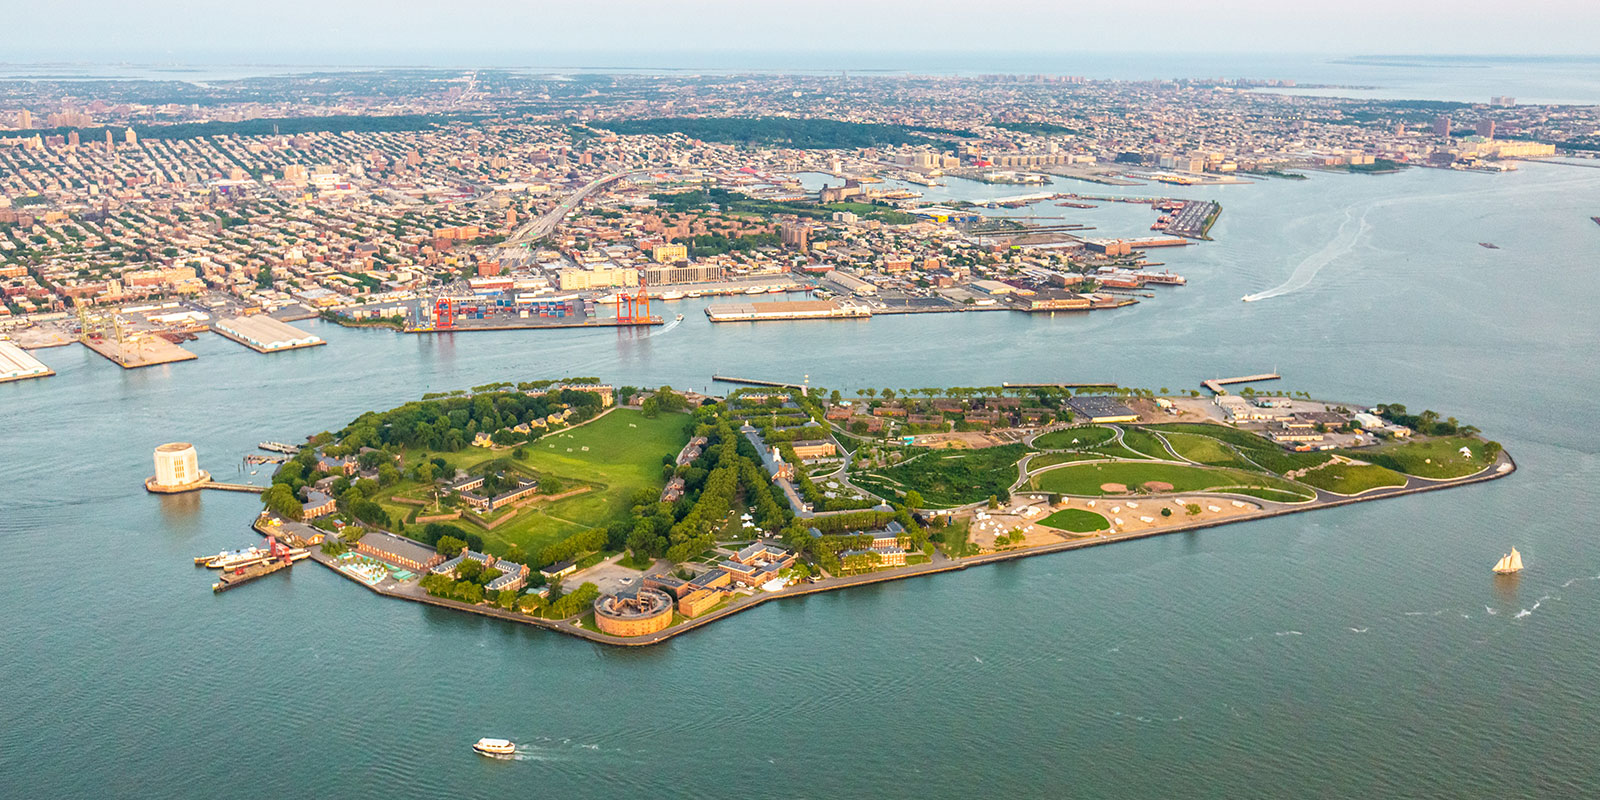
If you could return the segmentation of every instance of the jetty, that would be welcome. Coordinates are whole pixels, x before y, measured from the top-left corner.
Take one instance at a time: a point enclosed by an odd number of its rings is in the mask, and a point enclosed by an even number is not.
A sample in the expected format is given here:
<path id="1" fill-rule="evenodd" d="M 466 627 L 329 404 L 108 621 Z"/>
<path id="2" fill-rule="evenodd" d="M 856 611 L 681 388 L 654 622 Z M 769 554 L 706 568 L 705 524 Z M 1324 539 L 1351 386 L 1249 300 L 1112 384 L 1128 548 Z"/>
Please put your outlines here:
<path id="1" fill-rule="evenodd" d="M 262 450 L 282 453 L 290 455 L 297 454 L 300 448 L 297 446 L 274 441 L 260 442 L 257 447 Z"/>
<path id="2" fill-rule="evenodd" d="M 1281 375 L 1274 372 L 1238 377 L 1210 379 L 1203 381 L 1201 385 L 1215 395 L 1228 394 L 1224 386 L 1242 383 L 1248 383 L 1281 379 Z"/>
<path id="3" fill-rule="evenodd" d="M 804 384 L 791 383 L 717 375 L 713 375 L 712 380 L 718 382 L 755 386 L 796 389 L 806 392 L 807 388 Z"/>
<path id="4" fill-rule="evenodd" d="M 148 336 L 136 335 L 121 339 L 86 337 L 81 340 L 86 347 L 125 369 L 134 369 L 197 359 L 197 355 L 159 336 Z"/>
<path id="5" fill-rule="evenodd" d="M 1020 383 L 1002 382 L 1001 387 L 1006 388 L 1068 388 L 1072 389 L 1085 388 L 1103 388 L 1114 389 L 1119 385 L 1115 383 L 1099 383 L 1095 382 L 1083 383 Z"/>

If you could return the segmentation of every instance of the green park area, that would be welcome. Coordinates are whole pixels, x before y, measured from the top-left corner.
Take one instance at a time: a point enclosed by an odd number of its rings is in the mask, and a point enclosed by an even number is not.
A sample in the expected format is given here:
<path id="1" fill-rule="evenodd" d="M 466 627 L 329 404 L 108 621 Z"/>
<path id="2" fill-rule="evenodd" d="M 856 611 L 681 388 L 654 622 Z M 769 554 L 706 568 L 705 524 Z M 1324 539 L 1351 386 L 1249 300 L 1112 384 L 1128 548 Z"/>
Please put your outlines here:
<path id="1" fill-rule="evenodd" d="M 1084 426 L 1063 429 L 1040 435 L 1034 441 L 1035 448 L 1045 450 L 1083 449 L 1098 446 L 1115 438 L 1115 430 L 1102 426 Z"/>
<path id="2" fill-rule="evenodd" d="M 1477 473 L 1494 463 L 1501 450 L 1499 444 L 1465 436 L 1446 436 L 1432 439 L 1393 443 L 1356 451 L 1344 451 L 1344 455 L 1400 472 L 1425 478 L 1442 479 L 1463 477 Z M 1461 448 L 1466 448 L 1471 456 L 1462 455 Z"/>
<path id="3" fill-rule="evenodd" d="M 538 501 L 500 513 L 512 517 L 501 523 L 497 514 L 486 518 L 494 527 L 479 526 L 467 517 L 446 521 L 483 538 L 485 548 L 500 555 L 514 545 L 530 555 L 575 533 L 628 517 L 632 498 L 642 490 L 658 493 L 663 484 L 662 457 L 676 454 L 687 441 L 689 418 L 681 414 L 663 414 L 651 419 L 633 409 L 615 409 L 592 421 L 513 448 L 496 449 L 468 447 L 458 452 L 411 451 L 405 455 L 408 467 L 440 457 L 454 470 L 504 470 L 540 480 L 542 496 L 572 495 L 559 499 Z M 432 488 L 411 480 L 396 486 L 390 495 L 432 497 Z M 410 513 L 412 507 L 385 500 L 384 507 L 397 520 Z M 433 513 L 431 505 L 418 513 L 423 516 Z"/>
<path id="4" fill-rule="evenodd" d="M 1069 508 L 1055 512 L 1042 520 L 1037 524 L 1071 533 L 1089 533 L 1109 529 L 1110 525 L 1105 517 L 1097 513 L 1081 509 Z"/>
<path id="5" fill-rule="evenodd" d="M 1259 469 L 1253 463 L 1241 457 L 1221 440 L 1196 434 L 1172 432 L 1161 435 L 1181 457 L 1192 461 L 1211 466 L 1219 466 L 1251 470 Z"/>
<path id="6" fill-rule="evenodd" d="M 1151 482 L 1169 484 L 1173 492 L 1202 491 L 1223 491 L 1282 501 L 1306 500 L 1314 495 L 1304 487 L 1275 477 L 1234 469 L 1212 468 L 1162 463 L 1111 462 L 1067 465 L 1044 472 L 1030 480 L 1036 490 L 1088 496 L 1148 491 L 1144 484 Z M 1120 485 L 1127 490 L 1107 489 L 1107 485 Z"/>
<path id="7" fill-rule="evenodd" d="M 1014 444 L 970 450 L 954 451 L 944 449 L 912 448 L 916 454 L 899 464 L 853 477 L 854 483 L 875 491 L 890 490 L 900 493 L 915 490 L 920 494 L 927 508 L 943 508 L 984 501 L 993 496 L 1004 497 L 1017 476 L 1015 464 L 1028 450 L 1023 444 Z"/>
<path id="8" fill-rule="evenodd" d="M 1407 482 L 1406 476 L 1384 467 L 1370 464 L 1353 464 L 1340 462 L 1330 464 L 1305 472 L 1299 479 L 1302 483 L 1342 495 L 1352 495 L 1381 487 L 1402 486 Z"/>
<path id="9" fill-rule="evenodd" d="M 1294 470 L 1318 466 L 1330 460 L 1331 456 L 1325 452 L 1303 453 L 1286 451 L 1281 447 L 1254 433 L 1218 424 L 1198 423 L 1166 423 L 1147 426 L 1148 430 L 1162 433 L 1177 433 L 1208 437 L 1231 445 L 1262 470 L 1280 474 Z M 1174 442 L 1175 449 L 1179 446 Z"/>

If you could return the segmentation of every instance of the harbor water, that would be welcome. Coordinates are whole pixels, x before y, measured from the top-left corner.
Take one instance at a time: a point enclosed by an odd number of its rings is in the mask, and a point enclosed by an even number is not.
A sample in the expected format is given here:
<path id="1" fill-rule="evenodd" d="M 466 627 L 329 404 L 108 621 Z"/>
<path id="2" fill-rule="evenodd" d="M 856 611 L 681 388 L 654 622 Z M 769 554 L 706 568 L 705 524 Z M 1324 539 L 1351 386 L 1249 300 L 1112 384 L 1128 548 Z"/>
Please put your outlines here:
<path id="1" fill-rule="evenodd" d="M 35 352 L 58 376 L 0 386 L 0 545 L 7 554 L 0 592 L 7 623 L 0 630 L 0 795 L 11 797 L 681 796 L 802 797 L 1575 797 L 1600 783 L 1600 736 L 1595 735 L 1600 615 L 1598 375 L 1600 169 L 1532 164 L 1503 176 L 1427 170 L 1163 191 L 1222 202 L 1215 242 L 1153 254 L 1190 280 L 1128 309 L 1087 314 L 935 313 L 844 321 L 710 325 L 698 300 L 666 304 L 686 321 L 669 329 L 492 332 L 418 336 L 305 322 L 328 346 L 264 356 L 213 335 L 188 344 L 198 360 L 126 372 L 78 345 Z M 260 506 L 249 494 L 150 496 L 142 488 L 157 443 L 189 440 L 217 480 L 265 482 L 272 466 L 236 467 L 260 440 L 291 441 L 423 394 L 493 382 L 591 374 L 611 383 L 714 390 L 713 373 L 797 381 L 844 389 L 1091 380 L 1186 391 L 1207 377 L 1279 371 L 1283 388 L 1353 402 L 1392 401 L 1457 417 L 1503 443 L 1522 469 L 1488 484 L 1032 559 L 765 605 L 651 649 L 613 649 L 528 627 L 378 597 L 312 563 L 217 596 L 191 557 L 254 543 L 246 527 Z M 1072 209 L 1038 206 L 1105 232 L 1140 236 L 1153 216 L 1138 206 Z M 484 735 L 518 742 L 516 759 L 490 762 L 469 748 Z M 1514 544 L 1528 563 L 1521 575 L 1497 579 L 1489 568 Z M 1076 184 L 1085 195 L 1151 191 Z"/>

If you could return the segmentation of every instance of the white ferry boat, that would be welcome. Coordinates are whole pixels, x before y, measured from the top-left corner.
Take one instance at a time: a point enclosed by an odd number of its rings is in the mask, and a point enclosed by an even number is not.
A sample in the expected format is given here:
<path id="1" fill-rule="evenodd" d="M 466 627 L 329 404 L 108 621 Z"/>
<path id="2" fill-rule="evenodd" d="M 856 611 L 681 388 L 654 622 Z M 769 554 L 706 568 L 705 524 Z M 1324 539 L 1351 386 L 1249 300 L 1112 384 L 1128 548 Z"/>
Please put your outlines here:
<path id="1" fill-rule="evenodd" d="M 750 295 L 762 294 L 767 290 L 763 287 L 758 287 L 751 287 L 745 290 L 745 294 Z"/>
<path id="2" fill-rule="evenodd" d="M 481 738 L 472 746 L 474 750 L 483 755 L 492 756 L 514 755 L 516 746 L 510 740 L 494 738 Z"/>
<path id="3" fill-rule="evenodd" d="M 669 300 L 677 300 L 682 299 L 686 296 L 683 292 L 677 291 L 668 291 L 662 293 L 658 299 L 666 301 Z"/>

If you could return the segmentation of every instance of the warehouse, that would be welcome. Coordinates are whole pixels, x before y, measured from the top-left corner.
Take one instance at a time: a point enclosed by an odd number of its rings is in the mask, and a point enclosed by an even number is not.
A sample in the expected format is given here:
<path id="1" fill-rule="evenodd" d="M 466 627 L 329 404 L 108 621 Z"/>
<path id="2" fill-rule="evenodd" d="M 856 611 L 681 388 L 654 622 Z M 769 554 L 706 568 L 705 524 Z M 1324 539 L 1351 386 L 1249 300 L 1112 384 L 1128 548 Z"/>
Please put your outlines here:
<path id="1" fill-rule="evenodd" d="M 225 337 L 263 353 L 317 346 L 326 343 L 322 339 L 271 317 L 259 315 L 218 320 L 212 328 Z"/>

